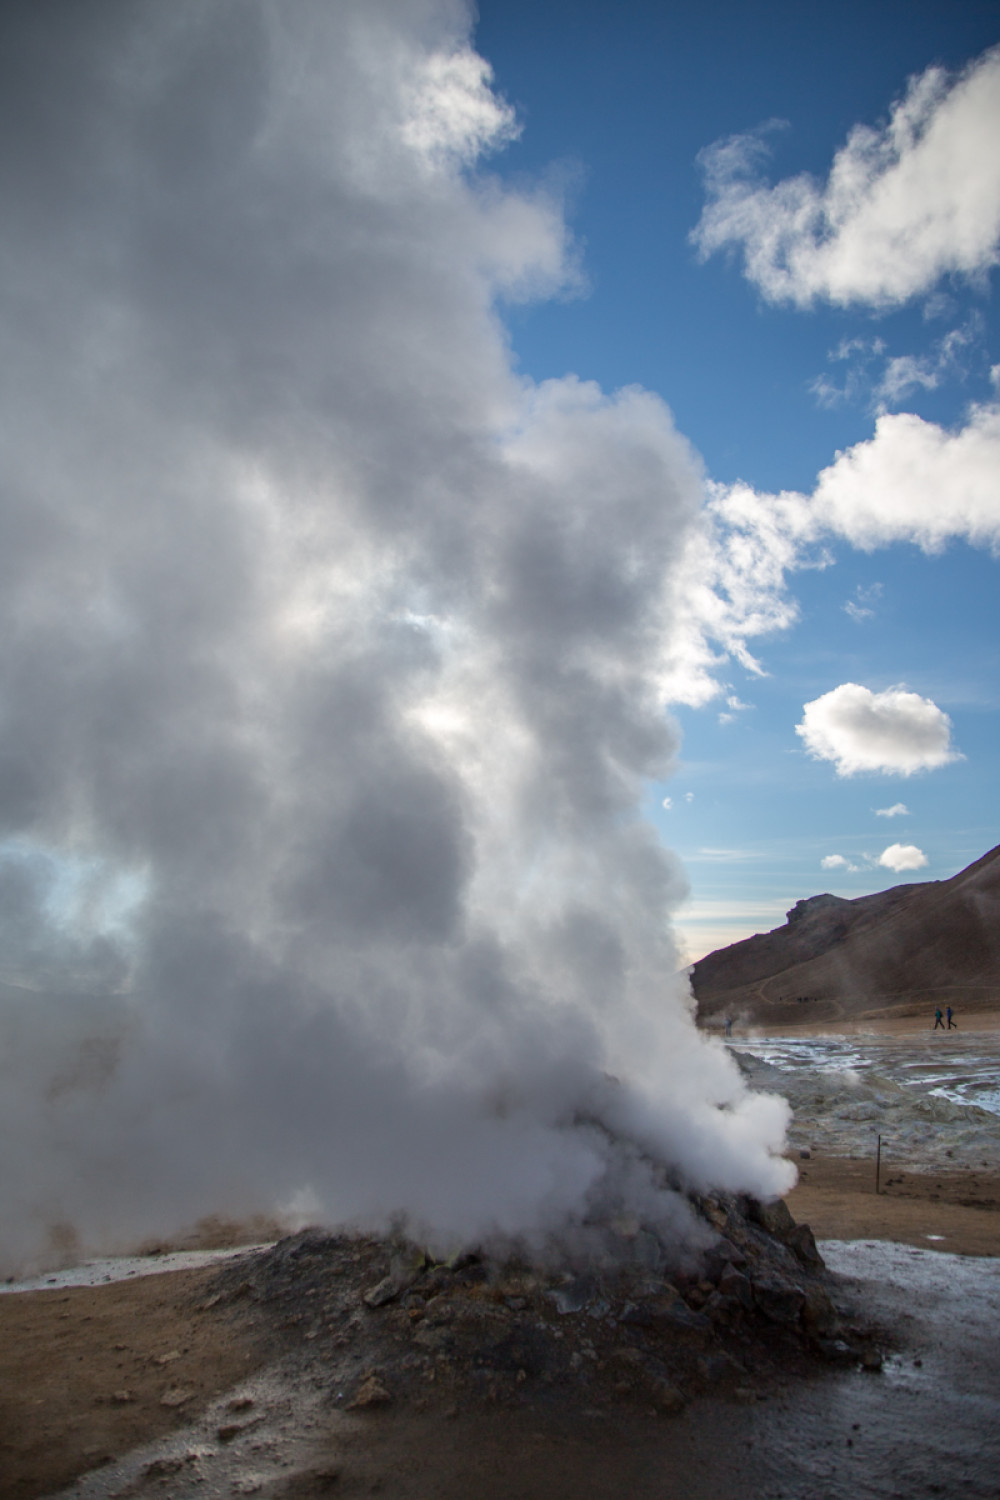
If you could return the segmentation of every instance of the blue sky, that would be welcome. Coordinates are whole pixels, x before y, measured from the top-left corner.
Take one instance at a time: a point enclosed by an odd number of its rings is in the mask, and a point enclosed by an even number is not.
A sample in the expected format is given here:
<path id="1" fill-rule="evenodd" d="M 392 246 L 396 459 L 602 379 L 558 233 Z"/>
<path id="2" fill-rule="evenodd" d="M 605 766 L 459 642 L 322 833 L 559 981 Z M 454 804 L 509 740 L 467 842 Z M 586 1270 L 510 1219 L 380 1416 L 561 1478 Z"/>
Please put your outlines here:
<path id="1" fill-rule="evenodd" d="M 494 88 L 516 107 L 522 134 L 489 167 L 508 181 L 543 179 L 563 196 L 583 279 L 578 293 L 507 310 L 506 321 L 519 369 L 535 380 L 575 373 L 610 390 L 634 383 L 661 394 L 715 482 L 744 482 L 758 492 L 809 491 L 838 452 L 872 438 L 878 411 L 908 412 L 957 432 L 974 404 L 996 399 L 990 371 L 998 359 L 996 270 L 931 275 L 917 292 L 880 305 L 861 299 L 838 306 L 820 294 L 808 307 L 770 300 L 744 273 L 739 244 L 702 257 L 690 239 L 707 203 L 701 153 L 722 139 L 766 125 L 759 171 L 772 185 L 807 172 L 821 184 L 854 126 L 883 127 L 913 77 L 936 65 L 949 71 L 943 89 L 1000 38 L 996 8 L 985 4 L 707 5 L 558 3 L 553 0 L 482 0 L 474 42 L 494 70 Z M 798 620 L 751 643 L 763 676 L 727 663 L 724 695 L 702 705 L 674 705 L 684 742 L 675 777 L 650 788 L 645 812 L 687 867 L 693 895 L 678 919 L 690 956 L 779 923 L 792 901 L 825 889 L 851 897 L 909 880 L 945 878 L 996 844 L 1000 658 L 997 562 L 988 548 L 953 535 L 931 556 L 907 539 L 867 550 L 830 536 L 787 580 Z M 806 705 L 850 682 L 879 694 L 902 685 L 950 718 L 953 760 L 906 775 L 891 767 L 838 775 L 835 762 L 811 756 L 796 730 Z M 926 862 L 908 870 L 878 863 L 886 848 L 917 848 Z"/>

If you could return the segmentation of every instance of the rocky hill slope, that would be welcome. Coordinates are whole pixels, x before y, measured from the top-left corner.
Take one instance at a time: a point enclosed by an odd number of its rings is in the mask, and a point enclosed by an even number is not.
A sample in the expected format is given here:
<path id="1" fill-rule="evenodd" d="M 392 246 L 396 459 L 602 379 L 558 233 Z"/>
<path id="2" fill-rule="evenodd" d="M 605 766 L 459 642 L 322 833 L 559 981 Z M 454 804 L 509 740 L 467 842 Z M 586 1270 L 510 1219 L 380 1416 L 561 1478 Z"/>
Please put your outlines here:
<path id="1" fill-rule="evenodd" d="M 1000 1009 L 1000 850 L 999 846 L 948 880 L 904 885 L 850 901 L 826 893 L 795 903 L 784 926 L 708 954 L 693 966 L 692 983 L 700 1022 L 717 1025 L 724 1018 L 770 1026 L 871 1018 L 888 1013 L 908 1016 L 950 1004 L 965 1014 Z"/>

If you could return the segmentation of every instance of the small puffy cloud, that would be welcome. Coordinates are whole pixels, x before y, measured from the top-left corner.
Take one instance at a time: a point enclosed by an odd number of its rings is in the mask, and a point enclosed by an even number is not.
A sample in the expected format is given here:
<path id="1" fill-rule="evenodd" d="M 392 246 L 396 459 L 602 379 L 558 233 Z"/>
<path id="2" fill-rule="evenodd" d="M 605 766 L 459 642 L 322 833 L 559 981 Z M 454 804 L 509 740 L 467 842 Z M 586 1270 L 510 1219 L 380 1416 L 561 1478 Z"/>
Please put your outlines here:
<path id="1" fill-rule="evenodd" d="M 685 802 L 692 803 L 694 799 L 694 793 L 689 791 L 690 792 L 685 793 Z"/>
<path id="2" fill-rule="evenodd" d="M 874 810 L 877 816 L 891 818 L 899 816 L 911 816 L 908 808 L 903 802 L 898 802 L 889 807 Z"/>
<path id="3" fill-rule="evenodd" d="M 932 701 L 898 686 L 877 694 L 856 683 L 845 683 L 804 706 L 804 717 L 796 729 L 813 758 L 833 761 L 840 777 L 868 771 L 907 776 L 919 771 L 937 768 L 958 757 L 950 742 L 951 719 Z"/>
<path id="4" fill-rule="evenodd" d="M 872 606 L 882 593 L 882 584 L 876 582 L 866 588 L 860 585 L 856 588 L 854 598 L 846 602 L 843 607 L 847 614 L 858 623 L 868 619 L 874 618 L 875 610 Z"/>
<path id="5" fill-rule="evenodd" d="M 915 870 L 925 867 L 928 863 L 928 858 L 917 846 L 894 843 L 886 848 L 879 857 L 878 863 L 882 866 L 897 872 Z"/>
<path id="6" fill-rule="evenodd" d="M 671 810 L 674 802 L 670 796 L 663 798 L 662 803 L 662 807 L 666 810 Z"/>
<path id="7" fill-rule="evenodd" d="M 823 857 L 820 862 L 822 870 L 843 870 L 847 872 L 857 872 L 860 867 L 852 863 L 844 856 L 836 854 Z"/>
<path id="8" fill-rule="evenodd" d="M 898 541 L 912 541 L 928 552 L 939 551 L 950 538 L 963 538 L 974 545 L 1000 547 L 1000 405 L 989 403 L 973 407 L 966 425 L 952 432 L 911 413 L 882 414 L 877 420 L 874 436 L 838 454 L 833 464 L 820 473 L 811 503 L 813 528 L 838 533 L 864 550 Z"/>
<path id="9" fill-rule="evenodd" d="M 733 722 L 737 714 L 751 709 L 753 705 L 742 701 L 737 695 L 730 694 L 725 698 L 726 709 L 719 713 L 718 718 L 720 725 Z"/>
<path id="10" fill-rule="evenodd" d="M 955 78 L 937 66 L 910 80 L 905 96 L 893 105 L 888 123 L 879 128 L 856 125 L 835 158 L 825 184 L 805 173 L 772 186 L 761 180 L 758 169 L 768 153 L 759 132 L 719 142 L 701 154 L 709 200 L 692 238 L 704 257 L 726 246 L 742 246 L 745 273 L 768 300 L 808 307 L 820 298 L 839 305 L 895 306 L 930 290 L 946 274 L 981 275 L 996 263 L 1000 226 L 1000 155 L 994 147 L 1000 135 L 1000 48 L 993 48 Z"/>

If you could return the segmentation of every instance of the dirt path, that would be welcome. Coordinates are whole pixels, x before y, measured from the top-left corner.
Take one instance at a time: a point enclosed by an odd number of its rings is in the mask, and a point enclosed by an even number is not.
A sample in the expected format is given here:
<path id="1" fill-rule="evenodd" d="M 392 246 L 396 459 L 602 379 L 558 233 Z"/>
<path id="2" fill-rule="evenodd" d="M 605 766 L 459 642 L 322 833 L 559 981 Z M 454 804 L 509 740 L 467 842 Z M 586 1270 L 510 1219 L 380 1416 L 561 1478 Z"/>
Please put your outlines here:
<path id="1" fill-rule="evenodd" d="M 1000 1174 L 990 1171 L 915 1172 L 883 1164 L 879 1195 L 875 1194 L 875 1162 L 814 1156 L 810 1161 L 796 1161 L 801 1179 L 786 1201 L 795 1219 L 809 1223 L 818 1239 L 879 1239 L 972 1256 L 1000 1256 Z"/>

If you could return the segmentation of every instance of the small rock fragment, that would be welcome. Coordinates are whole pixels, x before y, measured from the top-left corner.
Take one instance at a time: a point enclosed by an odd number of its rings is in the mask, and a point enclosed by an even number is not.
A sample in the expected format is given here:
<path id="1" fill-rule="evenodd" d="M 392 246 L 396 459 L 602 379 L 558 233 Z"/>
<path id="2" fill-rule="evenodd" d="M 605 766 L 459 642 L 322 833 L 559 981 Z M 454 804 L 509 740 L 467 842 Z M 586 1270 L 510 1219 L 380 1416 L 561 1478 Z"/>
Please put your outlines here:
<path id="1" fill-rule="evenodd" d="M 376 1308 L 394 1301 L 399 1294 L 399 1288 L 392 1276 L 387 1276 L 373 1287 L 363 1294 L 363 1301 L 369 1308 Z"/>
<path id="2" fill-rule="evenodd" d="M 373 1373 L 362 1381 L 353 1399 L 348 1404 L 346 1409 L 350 1410 L 370 1408 L 376 1406 L 388 1404 L 391 1400 L 390 1393 Z"/>
<path id="3" fill-rule="evenodd" d="M 665 1380 L 658 1380 L 653 1382 L 649 1392 L 652 1404 L 659 1413 L 665 1415 L 675 1415 L 684 1409 L 686 1403 L 682 1392 L 675 1386 Z"/>
<path id="4" fill-rule="evenodd" d="M 145 1465 L 142 1472 L 147 1478 L 164 1478 L 178 1473 L 189 1460 L 189 1456 L 182 1457 L 177 1456 L 173 1457 L 163 1457 L 155 1459 Z"/>
<path id="5" fill-rule="evenodd" d="M 220 1425 L 216 1431 L 216 1437 L 220 1443 L 230 1443 L 241 1435 L 258 1427 L 263 1418 L 258 1418 L 248 1422 L 231 1422 Z"/>
<path id="6" fill-rule="evenodd" d="M 193 1390 L 180 1387 L 169 1387 L 160 1398 L 160 1404 L 165 1407 L 172 1408 L 177 1408 L 189 1401 L 194 1394 Z"/>
<path id="7" fill-rule="evenodd" d="M 846 1363 L 852 1361 L 856 1356 L 856 1352 L 845 1340 L 837 1338 L 822 1338 L 816 1340 L 816 1348 L 823 1357 L 833 1363 Z"/>
<path id="8" fill-rule="evenodd" d="M 321 1490 L 330 1489 L 339 1483 L 341 1476 L 341 1470 L 333 1465 L 321 1469 L 313 1470 L 309 1476 L 314 1486 Z"/>

